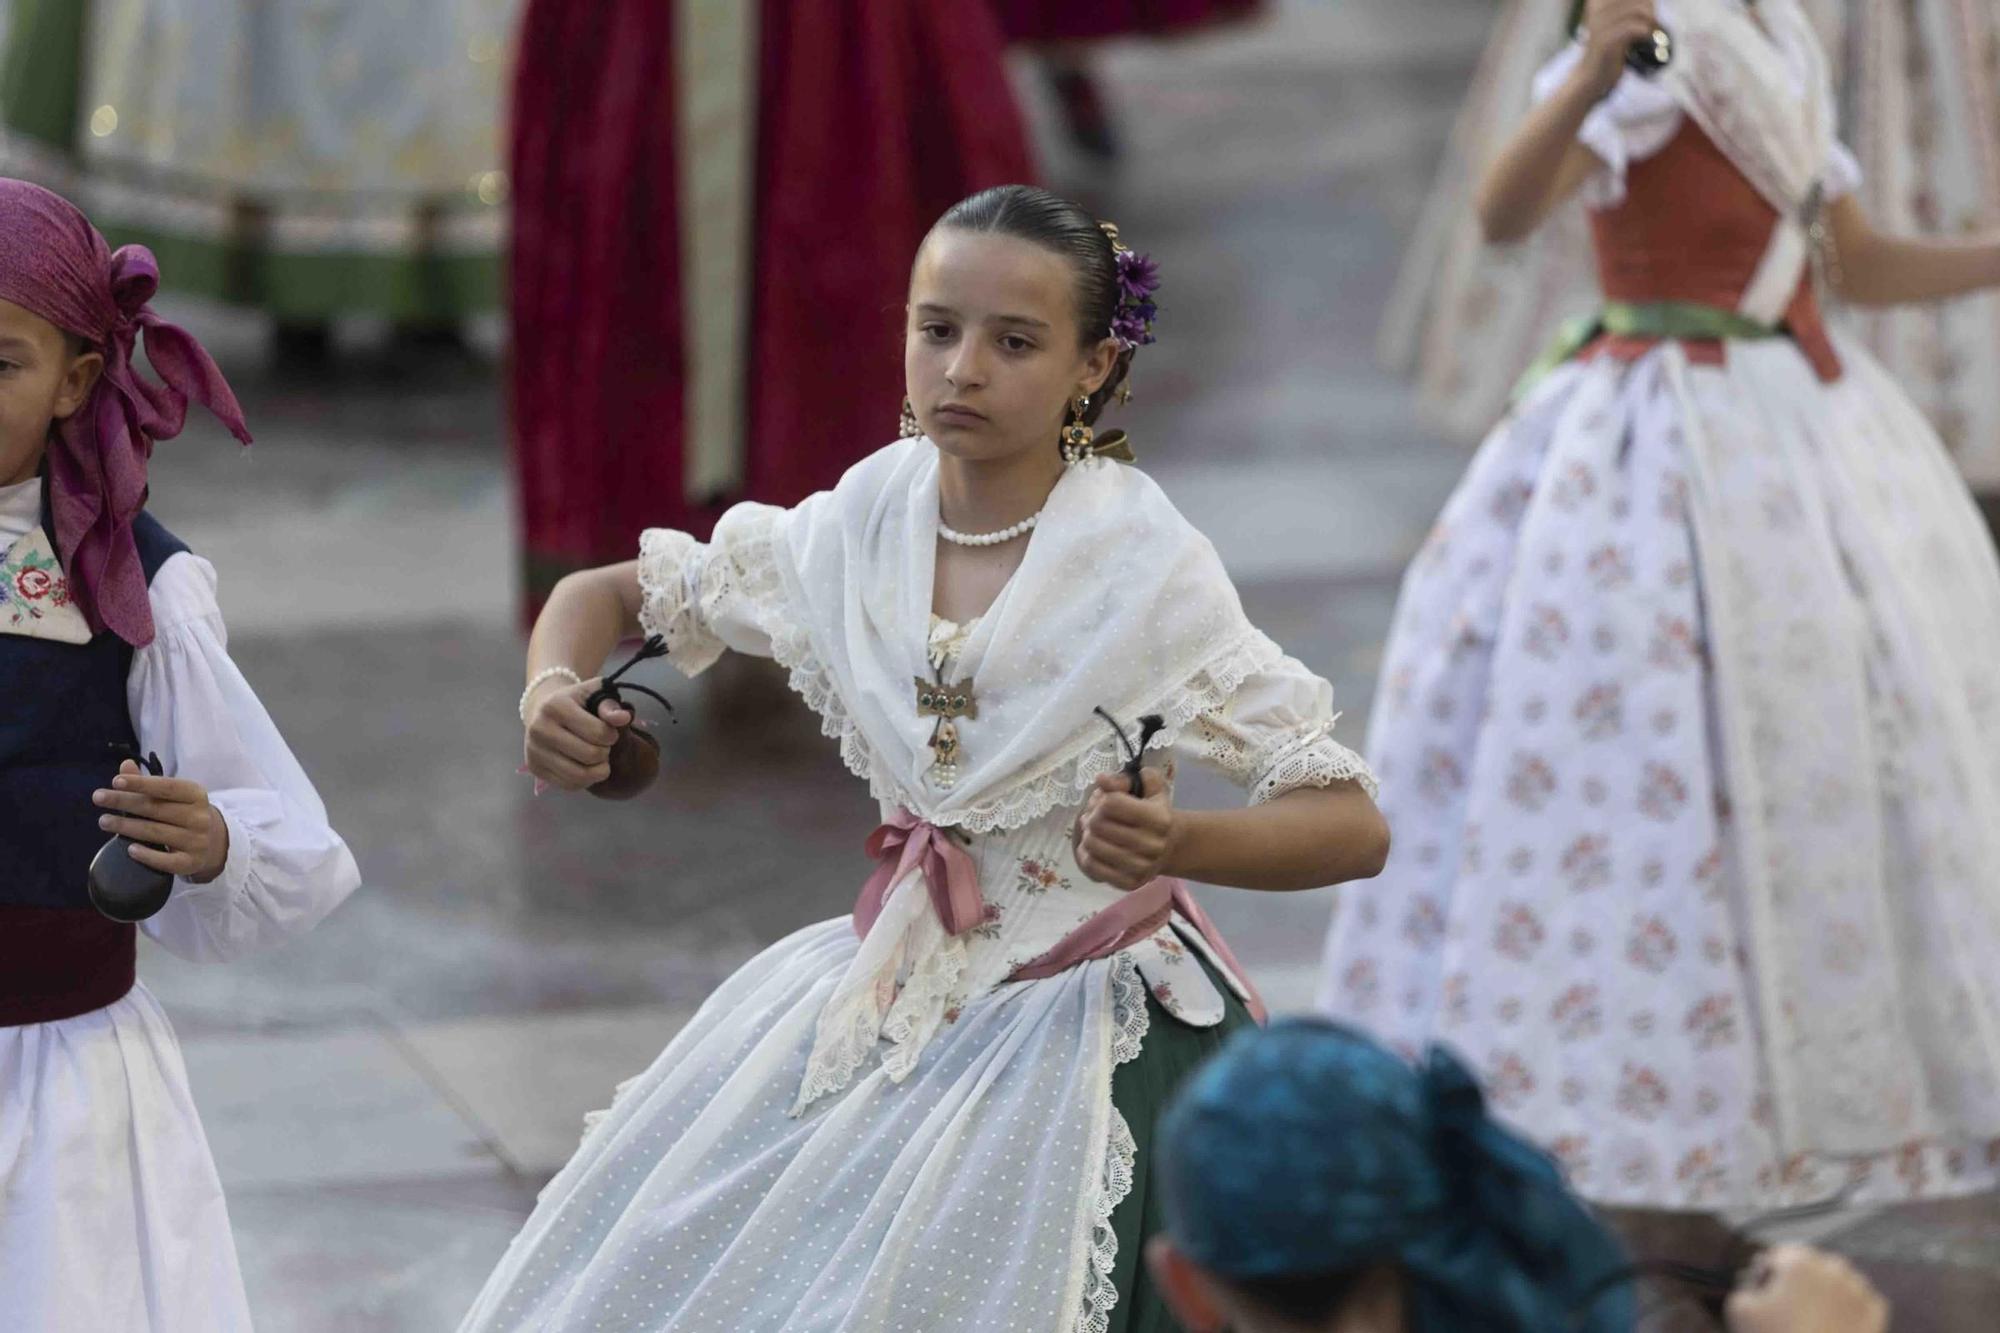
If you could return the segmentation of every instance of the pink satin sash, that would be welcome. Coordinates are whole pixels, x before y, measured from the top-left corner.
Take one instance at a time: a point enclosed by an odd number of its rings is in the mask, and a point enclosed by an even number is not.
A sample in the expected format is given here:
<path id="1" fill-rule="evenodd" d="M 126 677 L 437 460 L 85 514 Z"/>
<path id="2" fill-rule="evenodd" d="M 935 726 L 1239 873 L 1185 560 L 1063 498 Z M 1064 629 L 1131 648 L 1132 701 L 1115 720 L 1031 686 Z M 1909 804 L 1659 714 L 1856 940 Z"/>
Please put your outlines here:
<path id="1" fill-rule="evenodd" d="M 1151 881 L 1091 917 L 1043 954 L 1014 970 L 1009 980 L 1034 980 L 1052 976 L 1078 965 L 1115 954 L 1155 934 L 1177 912 L 1210 947 L 1232 985 L 1240 990 L 1246 1006 L 1259 1024 L 1269 1021 L 1267 1009 L 1240 963 L 1185 884 L 1180 879 L 1162 878 Z"/>
<path id="2" fill-rule="evenodd" d="M 872 834 L 866 844 L 867 855 L 881 863 L 862 889 L 853 911 L 856 934 L 865 938 L 879 916 L 889 890 L 914 868 L 920 866 L 936 916 L 950 935 L 957 936 L 983 922 L 986 908 L 972 857 L 947 832 L 902 809 Z"/>
<path id="3" fill-rule="evenodd" d="M 1113 955 L 1157 933 L 1176 912 L 1201 936 L 1259 1024 L 1268 1020 L 1267 1010 L 1237 959 L 1182 880 L 1162 877 L 1149 882 L 1093 915 L 1043 954 L 1012 971 L 1008 980 L 1035 980 L 1053 976 L 1081 964 Z M 888 891 L 914 868 L 920 866 L 934 911 L 950 935 L 960 935 L 985 920 L 985 905 L 972 856 L 947 832 L 904 810 L 898 810 L 866 843 L 868 854 L 880 863 L 862 889 L 853 911 L 856 934 L 865 938 L 879 917 Z"/>

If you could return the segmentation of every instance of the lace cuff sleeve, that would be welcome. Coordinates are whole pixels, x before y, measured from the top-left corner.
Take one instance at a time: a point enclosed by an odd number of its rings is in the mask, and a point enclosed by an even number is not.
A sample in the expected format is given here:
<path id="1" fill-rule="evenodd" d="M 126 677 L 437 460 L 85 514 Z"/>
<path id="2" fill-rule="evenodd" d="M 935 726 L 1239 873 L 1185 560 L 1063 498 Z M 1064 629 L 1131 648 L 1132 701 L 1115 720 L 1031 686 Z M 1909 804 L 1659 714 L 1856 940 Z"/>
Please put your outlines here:
<path id="1" fill-rule="evenodd" d="M 1182 748 L 1249 790 L 1251 804 L 1264 803 L 1293 790 L 1308 787 L 1323 788 L 1342 781 L 1357 781 L 1372 798 L 1378 792 L 1375 776 L 1358 754 L 1334 739 L 1333 687 L 1293 658 L 1278 655 L 1247 678 L 1222 706 L 1206 711 L 1183 734 Z"/>
<path id="2" fill-rule="evenodd" d="M 695 676 L 714 664 L 726 649 L 766 657 L 772 656 L 771 639 L 782 618 L 782 591 L 771 543 L 774 524 L 784 511 L 770 506 L 743 503 L 731 509 L 718 523 L 712 541 L 704 545 L 683 532 L 654 528 L 643 533 L 637 571 L 643 598 L 640 619 L 644 632 L 666 638 L 672 663 L 685 675 Z"/>
<path id="3" fill-rule="evenodd" d="M 1324 732 L 1304 734 L 1252 760 L 1251 804 L 1260 804 L 1300 788 L 1324 788 L 1343 781 L 1356 781 L 1373 800 L 1380 792 L 1375 776 L 1361 756 L 1331 737 L 1331 720 Z"/>
<path id="4" fill-rule="evenodd" d="M 709 629 L 700 612 L 700 582 L 709 549 L 684 532 L 652 528 L 641 535 L 638 574 L 642 594 L 641 627 L 646 634 L 663 636 L 668 645 L 670 661 L 685 675 L 697 675 L 718 660 L 727 646 Z"/>

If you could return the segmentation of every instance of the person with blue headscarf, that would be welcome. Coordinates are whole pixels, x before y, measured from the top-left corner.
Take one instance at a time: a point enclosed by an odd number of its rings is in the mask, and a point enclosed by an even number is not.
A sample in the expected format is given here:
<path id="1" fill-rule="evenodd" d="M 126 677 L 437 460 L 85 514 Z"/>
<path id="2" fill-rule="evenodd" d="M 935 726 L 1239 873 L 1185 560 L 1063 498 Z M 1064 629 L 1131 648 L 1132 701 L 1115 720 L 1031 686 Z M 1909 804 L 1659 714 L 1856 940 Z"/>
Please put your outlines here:
<path id="1" fill-rule="evenodd" d="M 1156 1280 L 1190 1333 L 1556 1333 L 1632 1333 L 1638 1318 L 1631 1263 L 1611 1234 L 1565 1186 L 1553 1160 L 1488 1115 L 1479 1085 L 1455 1055 L 1436 1047 L 1415 1067 L 1352 1029 L 1321 1019 L 1296 1018 L 1237 1033 L 1184 1087 L 1162 1120 L 1156 1168 L 1167 1225 L 1147 1253 Z M 1731 1333 L 1882 1333 L 1887 1308 L 1866 1281 L 1837 1258 L 1784 1246 L 1762 1257 L 1727 1306 Z"/>

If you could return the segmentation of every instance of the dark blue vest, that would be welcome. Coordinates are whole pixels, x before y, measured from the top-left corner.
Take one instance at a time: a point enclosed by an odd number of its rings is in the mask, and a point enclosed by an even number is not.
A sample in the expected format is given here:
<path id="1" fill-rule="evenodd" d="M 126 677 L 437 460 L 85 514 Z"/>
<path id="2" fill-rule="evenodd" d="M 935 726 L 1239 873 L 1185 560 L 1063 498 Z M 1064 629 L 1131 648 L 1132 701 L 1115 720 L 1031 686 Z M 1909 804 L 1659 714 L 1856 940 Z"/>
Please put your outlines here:
<path id="1" fill-rule="evenodd" d="M 89 906 L 86 877 L 90 860 L 107 839 L 91 794 L 107 784 L 137 745 L 126 696 L 133 649 L 108 631 L 81 645 L 0 634 L 0 1025 L 50 1021 L 104 1006 L 130 990 L 136 942 L 134 927 L 110 922 Z M 134 523 L 134 537 L 148 583 L 170 556 L 188 549 L 144 512 Z"/>

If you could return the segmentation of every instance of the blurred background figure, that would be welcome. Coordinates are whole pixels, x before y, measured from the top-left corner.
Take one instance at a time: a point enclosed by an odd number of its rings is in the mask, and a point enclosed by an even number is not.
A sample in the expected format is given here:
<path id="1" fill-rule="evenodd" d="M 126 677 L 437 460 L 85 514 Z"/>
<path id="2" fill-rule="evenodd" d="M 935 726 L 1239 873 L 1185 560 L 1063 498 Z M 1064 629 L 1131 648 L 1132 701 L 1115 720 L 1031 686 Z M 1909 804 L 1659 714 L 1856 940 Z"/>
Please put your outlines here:
<path id="1" fill-rule="evenodd" d="M 803 5 L 780 0 L 614 0 L 599 4 L 530 0 L 514 89 L 513 420 L 530 612 L 564 572 L 626 558 L 649 525 L 706 533 L 727 502 L 745 497 L 786 505 L 833 484 L 848 465 L 896 436 L 903 392 L 899 349 L 909 254 L 945 207 L 982 187 L 1033 178 L 1026 138 L 1001 59 L 1001 36 L 983 0 L 851 0 Z"/>
<path id="2" fill-rule="evenodd" d="M 1905 235 L 1957 236 L 2000 226 L 2000 7 L 1988 0 L 1817 0 L 1815 17 L 1829 42 L 1843 99 L 1843 124 L 1863 170 L 1862 203 L 1883 229 Z M 1852 311 L 1855 327 L 1935 425 L 1980 500 L 1990 525 L 2000 518 L 2000 375 L 2000 297 L 1990 296 L 1922 307 Z"/>
<path id="3" fill-rule="evenodd" d="M 1352 1030 L 1321 1020 L 1292 1019 L 1238 1034 L 1190 1080 L 1162 1122 L 1157 1168 L 1166 1200 L 1167 1232 L 1150 1246 L 1149 1261 L 1190 1333 L 1451 1333 L 1628 1333 L 1665 1327 L 1683 1313 L 1636 1294 L 1638 1277 L 1609 1231 L 1564 1189 L 1556 1164 L 1487 1115 L 1480 1090 L 1463 1065 L 1438 1047 L 1416 1068 Z M 1868 1282 L 1838 1257 L 1787 1245 L 1711 1275 L 1717 1293 L 1728 1292 L 1726 1326 L 1733 1333 L 1883 1333 L 1887 1306 Z"/>
<path id="4" fill-rule="evenodd" d="M 292 363 L 311 366 L 327 355 L 336 318 L 372 315 L 392 327 L 398 356 L 457 348 L 465 317 L 497 308 L 506 185 L 495 113 L 519 0 L 442 0 L 417 6 L 301 0 L 13 0 L 0 57 L 0 169 L 63 190 L 91 212 L 113 245 L 142 242 L 158 253 L 177 290 L 256 309 L 272 317 L 277 351 Z"/>
<path id="5" fill-rule="evenodd" d="M 1380 352 L 1388 364 L 1416 374 L 1427 413 L 1443 427 L 1469 441 L 1491 426 L 1516 380 L 1565 319 L 1593 305 L 1594 276 L 1581 208 L 1570 208 L 1539 235 L 1517 246 L 1489 246 L 1482 242 L 1469 205 L 1476 176 L 1525 113 L 1531 76 L 1561 44 L 1570 0 L 1502 0 L 1491 38 L 1477 68 L 1381 328 Z M 1859 201 L 1883 229 L 1896 233 L 1951 236 L 2000 225 L 2000 10 L 1986 0 L 1804 0 L 1828 52 L 1841 102 L 1839 130 L 1863 168 Z M 1936 426 L 1992 520 L 2000 503 L 2000 378 L 1988 372 L 2000 359 L 2000 298 L 1990 295 L 1928 306 L 1851 312 L 1855 328 Z"/>
<path id="6" fill-rule="evenodd" d="M 1121 142 L 1115 114 L 1107 102 L 1092 64 L 1088 43 L 1111 37 L 1180 35 L 1255 16 L 1264 10 L 1264 0 L 991 0 L 1008 40 L 1035 50 L 1043 77 L 1060 111 L 1070 146 L 1103 165 L 1119 158 Z"/>
<path id="7" fill-rule="evenodd" d="M 1324 1004 L 1405 1051 L 1447 1042 L 1482 1071 L 1503 1114 L 1557 1154 L 1580 1194 L 1635 1215 L 1640 1253 L 1685 1253 L 1668 1236 L 1676 1215 L 1992 1194 L 2000 1161 L 2000 993 L 1984 960 L 2000 946 L 2000 850 L 1944 850 L 1987 837 L 1999 792 L 1981 733 L 2000 734 L 1985 681 L 2000 646 L 2000 578 L 1991 541 L 1931 427 L 1858 344 L 1820 319 L 1812 251 L 1823 249 L 1825 283 L 1859 303 L 1927 302 L 2000 284 L 2000 230 L 1964 241 L 1898 239 L 1875 230 L 1854 198 L 1861 171 L 1833 137 L 1833 88 L 1812 22 L 1793 0 L 1595 0 L 1554 21 L 1583 31 L 1534 81 L 1537 105 L 1487 167 L 1477 206 L 1487 236 L 1523 238 L 1574 193 L 1589 207 L 1605 312 L 1562 367 L 1531 383 L 1485 441 L 1404 583 L 1369 740 L 1399 848 L 1372 902 L 1345 893 L 1330 936 Z M 1656 78 L 1632 70 L 1629 50 L 1664 24 L 1685 56 Z"/>

